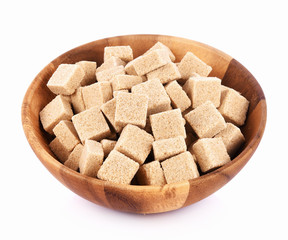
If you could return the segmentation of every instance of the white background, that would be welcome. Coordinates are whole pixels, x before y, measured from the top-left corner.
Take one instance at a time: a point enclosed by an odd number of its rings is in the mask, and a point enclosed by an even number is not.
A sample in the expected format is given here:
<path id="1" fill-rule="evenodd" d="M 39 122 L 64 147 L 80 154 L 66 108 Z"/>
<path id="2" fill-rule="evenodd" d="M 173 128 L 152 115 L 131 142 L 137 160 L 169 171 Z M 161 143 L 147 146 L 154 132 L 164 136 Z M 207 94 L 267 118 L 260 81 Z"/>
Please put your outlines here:
<path id="1" fill-rule="evenodd" d="M 226 239 L 249 239 L 253 237 L 269 239 L 287 239 L 288 192 L 287 183 L 288 160 L 287 147 L 287 62 L 288 50 L 287 25 L 288 21 L 286 1 L 156 1 L 0 1 L 0 27 L 1 119 L 1 163 L 0 182 L 1 186 L 0 209 L 0 239 L 86 239 L 90 238 L 141 239 L 153 238 Z M 95 205 L 74 194 L 55 179 L 41 164 L 26 141 L 21 124 L 21 103 L 27 88 L 39 71 L 53 59 L 70 49 L 85 43 L 106 37 L 136 33 L 167 34 L 196 40 L 217 48 L 232 56 L 244 65 L 256 77 L 263 89 L 266 96 L 268 107 L 268 117 L 265 133 L 258 149 L 246 166 L 231 182 L 209 197 L 191 206 L 172 212 L 145 216 L 118 212 Z"/>

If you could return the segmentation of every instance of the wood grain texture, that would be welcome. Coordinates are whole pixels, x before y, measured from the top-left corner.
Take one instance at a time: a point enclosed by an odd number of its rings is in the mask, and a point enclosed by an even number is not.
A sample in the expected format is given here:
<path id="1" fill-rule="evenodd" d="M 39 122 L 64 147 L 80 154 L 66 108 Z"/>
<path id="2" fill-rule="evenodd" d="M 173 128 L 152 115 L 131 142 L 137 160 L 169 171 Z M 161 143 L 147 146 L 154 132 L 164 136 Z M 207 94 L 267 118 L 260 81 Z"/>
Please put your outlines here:
<path id="1" fill-rule="evenodd" d="M 237 61 L 226 54 L 214 48 L 198 42 L 177 37 L 157 35 L 129 35 L 102 39 L 86 44 L 66 52 L 51 62 L 37 75 L 29 87 L 24 98 L 22 108 L 22 121 L 24 132 L 31 147 L 44 166 L 63 184 L 77 194 L 90 201 L 106 207 L 122 211 L 137 213 L 154 213 L 170 211 L 192 204 L 208 196 L 226 184 L 238 173 L 252 156 L 260 141 L 264 131 L 266 120 L 266 103 L 264 94 L 259 84 L 249 71 Z M 60 63 L 73 63 L 83 60 L 96 61 L 99 66 L 103 61 L 104 46 L 131 45 L 135 57 L 142 54 L 157 42 L 161 41 L 171 49 L 176 57 L 176 62 L 180 60 L 187 51 L 192 51 L 201 59 L 213 67 L 210 76 L 216 76 L 223 79 L 222 83 L 239 91 L 250 101 L 250 105 L 246 124 L 242 128 L 246 141 L 238 156 L 228 164 L 212 172 L 192 180 L 174 184 L 168 184 L 162 187 L 158 186 L 138 186 L 115 184 L 82 175 L 66 167 L 56 160 L 48 145 L 52 138 L 44 131 L 39 121 L 39 113 L 45 105 L 55 97 L 46 86 L 49 79 Z"/>

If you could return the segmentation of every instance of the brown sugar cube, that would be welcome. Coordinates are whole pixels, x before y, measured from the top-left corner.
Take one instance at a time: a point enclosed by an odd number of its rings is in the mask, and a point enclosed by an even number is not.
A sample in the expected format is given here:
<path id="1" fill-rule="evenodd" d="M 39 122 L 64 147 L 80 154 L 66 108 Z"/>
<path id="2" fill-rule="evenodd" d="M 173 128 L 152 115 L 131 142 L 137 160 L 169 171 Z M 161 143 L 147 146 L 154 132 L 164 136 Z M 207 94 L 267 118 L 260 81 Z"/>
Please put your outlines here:
<path id="1" fill-rule="evenodd" d="M 159 140 L 153 142 L 152 147 L 153 145 L 153 151 L 155 160 L 159 161 L 163 161 L 163 160 L 171 157 L 181 153 L 187 151 L 187 148 L 184 137 L 182 136 L 178 136 L 174 138 L 163 139 Z"/>
<path id="2" fill-rule="evenodd" d="M 129 46 L 112 46 L 108 47 L 105 47 L 104 50 L 104 62 L 108 60 L 110 57 L 115 56 L 113 57 L 118 57 L 122 60 L 126 62 L 132 61 L 133 59 L 133 51 L 131 47 Z"/>
<path id="3" fill-rule="evenodd" d="M 68 151 L 65 146 L 61 143 L 57 137 L 55 139 L 50 142 L 49 146 L 51 150 L 56 156 L 61 163 L 64 163 L 68 158 L 71 152 L 72 151 Z"/>
<path id="4" fill-rule="evenodd" d="M 185 152 L 170 158 L 162 162 L 161 163 L 164 173 L 165 178 L 168 184 L 177 182 L 184 181 L 199 177 L 199 173 L 195 162 L 194 161 L 193 157 L 190 152 L 187 151 Z"/>
<path id="5" fill-rule="evenodd" d="M 113 87 L 113 91 L 124 90 L 129 90 L 135 85 L 142 83 L 142 77 L 138 76 L 130 75 L 117 75 L 111 79 L 112 87 Z"/>
<path id="6" fill-rule="evenodd" d="M 94 107 L 75 115 L 72 117 L 72 121 L 79 137 L 82 143 L 84 143 L 86 139 L 90 139 L 94 140 L 99 141 L 108 136 L 111 134 L 110 129 L 103 115 L 98 107 Z"/>
<path id="7" fill-rule="evenodd" d="M 211 71 L 212 71 L 212 67 L 208 65 L 201 60 L 191 52 L 187 52 L 180 62 L 178 66 L 178 68 L 181 74 L 181 77 L 184 79 L 188 79 L 193 73 L 197 73 L 201 76 L 208 76 Z"/>
<path id="8" fill-rule="evenodd" d="M 100 71 L 96 72 L 96 78 L 98 82 L 109 81 L 115 76 L 121 74 L 125 74 L 124 66 L 122 65 L 118 66 L 117 66 Z"/>
<path id="9" fill-rule="evenodd" d="M 139 164 L 123 154 L 115 150 L 112 150 L 100 168 L 97 175 L 98 178 L 104 180 L 116 183 L 123 184 L 130 184 L 132 179 L 135 175 L 139 168 Z"/>
<path id="10" fill-rule="evenodd" d="M 101 106 L 101 110 L 117 133 L 121 132 L 123 128 L 123 127 L 120 126 L 115 124 L 115 120 L 116 104 L 116 98 L 113 98 Z"/>
<path id="11" fill-rule="evenodd" d="M 68 151 L 72 151 L 75 146 L 80 142 L 79 138 L 72 122 L 67 120 L 62 120 L 53 128 L 53 132 L 62 144 Z"/>
<path id="12" fill-rule="evenodd" d="M 83 146 L 80 142 L 79 145 L 78 143 L 70 154 L 68 158 L 65 162 L 64 165 L 69 168 L 75 171 L 77 171 L 79 167 L 79 161 L 84 147 Z"/>
<path id="13" fill-rule="evenodd" d="M 180 109 L 173 109 L 175 110 L 171 110 L 151 115 L 150 116 L 151 127 L 155 140 L 165 139 L 172 138 L 179 136 L 184 136 L 182 137 L 186 138 L 186 134 L 183 120 Z"/>
<path id="14" fill-rule="evenodd" d="M 140 164 L 140 165 L 144 163 L 152 148 L 152 144 L 154 140 L 153 136 L 136 126 L 129 124 L 123 129 L 114 149 L 122 153 Z"/>
<path id="15" fill-rule="evenodd" d="M 190 125 L 198 136 L 200 138 L 207 138 L 212 137 L 214 136 L 225 128 L 226 128 L 226 123 L 224 119 L 213 103 L 209 101 L 207 101 L 207 102 L 199 106 L 193 110 L 188 113 L 184 116 L 186 120 Z"/>
<path id="16" fill-rule="evenodd" d="M 215 106 L 216 108 L 219 107 L 220 103 L 221 93 L 221 81 L 219 78 L 215 77 L 190 77 L 186 82 L 183 87 L 183 89 L 187 94 L 188 95 L 192 102 L 192 108 L 195 108 L 199 106 L 207 101 L 211 101 Z"/>
<path id="17" fill-rule="evenodd" d="M 110 68 L 112 68 L 118 66 L 122 66 L 120 65 L 125 66 L 126 64 L 126 63 L 118 57 L 115 57 L 113 56 L 111 57 L 107 60 L 99 67 L 96 69 L 96 73 L 100 72 L 101 71 L 106 70 Z"/>
<path id="18" fill-rule="evenodd" d="M 148 104 L 148 110 L 147 114 L 148 116 L 152 114 L 158 113 L 164 111 L 169 110 L 171 106 L 171 102 L 169 97 L 166 92 L 164 87 L 161 83 L 159 79 L 154 79 L 139 84 L 132 87 L 131 92 L 134 93 L 139 94 L 143 94 L 147 95 L 149 99 Z"/>
<path id="19" fill-rule="evenodd" d="M 146 55 L 152 51 L 158 49 L 163 49 L 167 51 L 172 62 L 174 62 L 176 58 L 175 57 L 171 50 L 165 45 L 162 43 L 158 41 L 155 45 L 154 45 L 147 51 L 142 55 Z"/>
<path id="20" fill-rule="evenodd" d="M 115 124 L 121 127 L 123 127 L 127 125 L 128 124 L 133 124 L 142 128 L 144 128 L 146 124 L 147 115 L 148 103 L 148 99 L 147 95 L 131 93 L 126 93 L 122 92 L 117 95 L 116 102 L 115 120 Z"/>
<path id="21" fill-rule="evenodd" d="M 246 115 L 248 110 L 249 105 L 249 101 L 239 93 L 231 88 L 221 92 L 221 103 L 219 108 L 218 109 L 227 122 L 230 122 L 237 126 L 241 126 L 244 125 L 246 119 Z"/>
<path id="22" fill-rule="evenodd" d="M 140 59 L 141 58 L 143 57 L 141 56 L 140 56 L 135 59 L 127 63 L 125 67 L 125 72 L 130 75 L 137 75 L 137 73 L 134 67 L 134 63 Z"/>
<path id="23" fill-rule="evenodd" d="M 40 120 L 45 131 L 51 134 L 53 134 L 53 128 L 57 125 L 59 121 L 64 120 L 70 120 L 73 115 L 73 114 L 70 103 L 62 95 L 58 95 L 41 110 L 40 115 Z"/>
<path id="24" fill-rule="evenodd" d="M 102 145 L 104 153 L 104 157 L 107 157 L 109 154 L 114 148 L 117 142 L 117 141 L 106 139 L 102 139 L 100 142 Z"/>
<path id="25" fill-rule="evenodd" d="M 165 89 L 167 93 L 171 100 L 171 103 L 174 108 L 179 108 L 181 111 L 182 112 L 189 108 L 191 105 L 191 101 L 185 92 L 182 88 L 177 82 L 178 81 L 172 81 L 165 86 Z"/>
<path id="26" fill-rule="evenodd" d="M 140 185 L 160 185 L 158 186 L 164 185 L 167 183 L 166 182 L 163 171 L 159 162 L 160 161 L 152 161 L 152 162 L 145 164 L 141 165 L 136 175 L 137 180 Z"/>
<path id="27" fill-rule="evenodd" d="M 85 110 L 85 106 L 82 94 L 82 87 L 80 87 L 75 90 L 75 91 L 71 96 L 71 101 L 73 108 L 75 114 L 79 113 Z"/>
<path id="28" fill-rule="evenodd" d="M 227 123 L 227 127 L 216 135 L 215 134 L 215 138 L 222 138 L 224 144 L 230 157 L 234 156 L 237 151 L 240 147 L 245 141 L 245 138 L 241 132 L 241 130 L 236 126 L 231 123 Z"/>
<path id="29" fill-rule="evenodd" d="M 47 86 L 54 94 L 58 94 L 69 95 L 73 94 L 76 89 L 77 88 L 78 88 L 85 74 L 83 69 L 79 65 L 73 64 L 60 64 L 49 80 L 47 84 Z"/>
<path id="30" fill-rule="evenodd" d="M 80 61 L 75 64 L 81 66 L 84 71 L 84 76 L 81 82 L 80 83 L 81 86 L 84 86 L 89 85 L 96 82 L 96 73 L 97 63 L 93 61 Z"/>
<path id="31" fill-rule="evenodd" d="M 124 92 L 129 93 L 129 90 L 116 90 L 118 91 L 113 91 L 113 98 L 116 98 L 117 96 L 120 92 Z"/>
<path id="32" fill-rule="evenodd" d="M 86 140 L 85 143 L 82 153 L 79 160 L 79 167 L 80 173 L 91 177 L 96 177 L 99 169 L 103 162 L 104 156 L 103 147 L 102 149 L 102 144 L 96 141 L 92 140 Z"/>
<path id="33" fill-rule="evenodd" d="M 161 83 L 164 84 L 174 80 L 177 80 L 181 78 L 181 75 L 176 65 L 172 62 L 170 62 L 163 66 L 152 71 L 148 73 L 147 74 L 147 79 L 150 80 L 156 78 L 160 79 Z"/>
<path id="34" fill-rule="evenodd" d="M 193 146 L 193 151 L 202 172 L 207 173 L 205 172 L 211 171 L 217 168 L 222 166 L 227 163 L 230 162 L 230 158 L 228 154 L 225 146 L 221 138 L 202 138 L 204 139 L 199 139 Z"/>
<path id="35" fill-rule="evenodd" d="M 158 49 L 152 51 L 146 55 L 142 55 L 142 56 L 135 59 L 135 61 L 133 61 L 133 65 L 134 69 L 138 76 L 141 76 L 146 74 L 158 68 L 163 66 L 171 61 L 169 57 L 169 55 L 167 51 L 162 49 Z"/>
<path id="36" fill-rule="evenodd" d="M 82 87 L 82 95 L 83 99 L 86 109 L 97 106 L 99 108 L 105 103 L 111 99 L 112 99 L 112 87 L 110 82 L 98 82 L 88 86 Z"/>

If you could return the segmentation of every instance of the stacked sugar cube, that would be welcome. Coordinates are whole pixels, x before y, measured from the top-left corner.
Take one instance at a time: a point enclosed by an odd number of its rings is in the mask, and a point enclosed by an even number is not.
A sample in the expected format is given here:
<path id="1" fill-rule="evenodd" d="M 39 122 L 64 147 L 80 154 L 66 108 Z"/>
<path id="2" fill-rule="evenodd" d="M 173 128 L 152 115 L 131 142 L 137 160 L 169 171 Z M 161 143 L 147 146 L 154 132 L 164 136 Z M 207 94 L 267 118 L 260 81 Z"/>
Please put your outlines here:
<path id="1" fill-rule="evenodd" d="M 130 184 L 133 179 L 142 185 L 161 185 L 193 179 L 224 165 L 233 158 L 245 140 L 240 128 L 245 122 L 249 101 L 238 92 L 228 87 L 221 85 L 221 79 L 208 76 L 213 69 L 191 52 L 187 52 L 179 62 L 175 63 L 175 57 L 171 50 L 161 42 L 157 43 L 140 56 L 133 58 L 133 49 L 129 46 L 118 46 L 104 47 L 104 63 L 97 67 L 97 63 L 92 61 L 81 61 L 74 64 L 60 64 L 46 85 L 57 96 L 40 111 L 40 120 L 45 131 L 56 136 L 49 145 L 52 151 L 60 161 L 66 166 L 85 175 L 117 183 Z"/>

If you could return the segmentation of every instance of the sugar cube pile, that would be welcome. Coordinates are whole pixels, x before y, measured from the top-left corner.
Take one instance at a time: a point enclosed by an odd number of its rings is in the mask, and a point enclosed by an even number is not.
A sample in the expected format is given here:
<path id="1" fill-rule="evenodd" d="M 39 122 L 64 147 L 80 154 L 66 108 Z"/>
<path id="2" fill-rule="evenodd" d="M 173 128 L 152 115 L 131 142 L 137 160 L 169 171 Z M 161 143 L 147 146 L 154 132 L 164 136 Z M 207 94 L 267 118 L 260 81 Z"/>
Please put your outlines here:
<path id="1" fill-rule="evenodd" d="M 158 41 L 141 56 L 134 57 L 131 46 L 108 46 L 104 48 L 103 62 L 99 67 L 96 62 L 83 60 L 73 64 L 61 63 L 48 81 L 47 86 L 56 96 L 41 111 L 39 116 L 43 129 L 55 138 L 48 145 L 58 160 L 68 168 L 90 177 L 119 184 L 162 185 L 190 180 L 212 171 L 230 162 L 239 152 L 246 139 L 239 128 L 245 124 L 249 101 L 237 91 L 221 84 L 221 80 L 211 73 L 212 67 L 191 52 L 187 52 L 182 59 L 177 59 L 169 47 Z"/>

